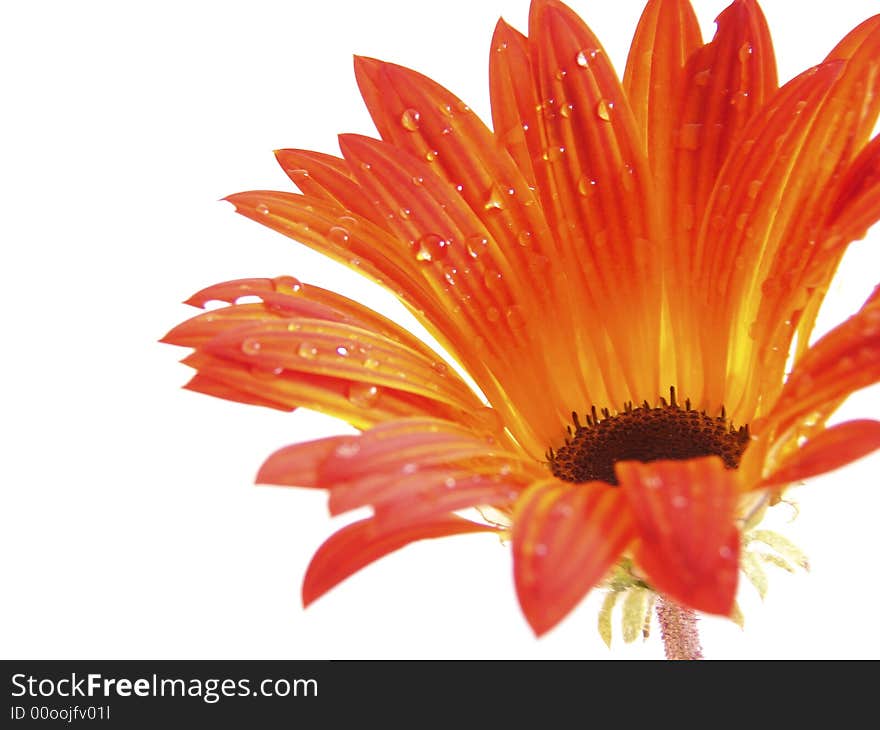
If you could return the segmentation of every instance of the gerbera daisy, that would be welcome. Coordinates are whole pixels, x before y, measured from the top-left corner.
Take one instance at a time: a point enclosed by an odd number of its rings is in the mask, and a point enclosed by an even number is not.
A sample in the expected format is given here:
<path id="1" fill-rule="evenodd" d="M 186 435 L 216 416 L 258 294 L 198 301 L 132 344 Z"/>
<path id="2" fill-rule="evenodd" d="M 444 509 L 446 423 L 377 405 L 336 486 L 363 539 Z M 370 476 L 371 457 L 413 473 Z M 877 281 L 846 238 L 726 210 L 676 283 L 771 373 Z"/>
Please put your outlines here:
<path id="1" fill-rule="evenodd" d="M 369 58 L 356 58 L 357 82 L 381 137 L 340 136 L 342 158 L 299 149 L 278 150 L 277 160 L 302 193 L 255 191 L 229 196 L 238 212 L 356 269 L 397 295 L 478 386 L 479 395 L 431 348 L 396 324 L 342 295 L 286 277 L 238 280 L 203 289 L 188 301 L 198 307 L 214 299 L 229 303 L 175 327 L 164 340 L 196 350 L 183 361 L 198 371 L 186 387 L 222 398 L 286 410 L 304 406 L 343 419 L 362 432 L 291 445 L 271 455 L 257 475 L 260 483 L 329 489 L 332 515 L 369 505 L 374 514 L 335 533 L 318 550 L 304 579 L 306 605 L 367 564 L 416 540 L 487 530 L 510 537 L 519 604 L 536 635 L 552 629 L 591 589 L 612 577 L 661 597 L 661 622 L 671 655 L 694 656 L 692 611 L 732 614 L 744 534 L 788 485 L 841 466 L 880 447 L 880 423 L 866 419 L 825 426 L 844 398 L 880 377 L 880 287 L 854 316 L 809 347 L 820 304 L 847 246 L 880 217 L 880 138 L 870 139 L 880 107 L 880 15 L 848 34 L 822 63 L 779 87 L 770 35 L 756 1 L 737 0 L 719 16 L 714 40 L 705 45 L 688 0 L 650 0 L 637 28 L 621 83 L 596 37 L 573 11 L 555 0 L 533 0 L 527 37 L 499 20 L 493 39 L 489 71 L 493 132 L 456 96 L 415 71 Z"/>

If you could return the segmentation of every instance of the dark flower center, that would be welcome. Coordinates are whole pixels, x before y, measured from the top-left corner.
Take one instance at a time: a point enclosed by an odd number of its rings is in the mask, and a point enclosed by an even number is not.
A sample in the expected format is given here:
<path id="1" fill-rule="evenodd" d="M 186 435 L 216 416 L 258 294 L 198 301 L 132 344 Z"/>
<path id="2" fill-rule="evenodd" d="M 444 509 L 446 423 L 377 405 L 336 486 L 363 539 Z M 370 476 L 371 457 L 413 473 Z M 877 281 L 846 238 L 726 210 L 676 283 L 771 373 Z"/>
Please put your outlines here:
<path id="1" fill-rule="evenodd" d="M 576 413 L 572 414 L 574 429 L 570 427 L 565 446 L 546 453 L 552 474 L 563 480 L 573 482 L 601 481 L 614 485 L 618 484 L 614 469 L 618 461 L 684 460 L 711 455 L 719 456 L 728 469 L 736 469 L 749 442 L 748 425 L 736 429 L 727 419 L 723 408 L 720 416 L 712 417 L 703 412 L 691 410 L 689 400 L 683 408 L 676 402 L 675 389 L 671 388 L 671 402 L 660 399 L 661 406 L 652 407 L 646 402 L 637 408 L 628 403 L 622 412 L 612 415 L 606 408 L 599 413 L 594 407 L 583 425 Z"/>

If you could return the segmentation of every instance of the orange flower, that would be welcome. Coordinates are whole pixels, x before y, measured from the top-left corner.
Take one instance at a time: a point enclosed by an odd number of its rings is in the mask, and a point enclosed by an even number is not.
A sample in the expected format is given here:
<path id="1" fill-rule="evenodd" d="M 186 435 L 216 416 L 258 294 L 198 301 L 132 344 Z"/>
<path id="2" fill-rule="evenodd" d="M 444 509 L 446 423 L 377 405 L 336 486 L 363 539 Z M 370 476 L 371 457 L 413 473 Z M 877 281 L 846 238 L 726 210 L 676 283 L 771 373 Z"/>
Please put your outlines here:
<path id="1" fill-rule="evenodd" d="M 880 109 L 880 15 L 855 28 L 823 62 L 779 88 L 769 32 L 756 1 L 737 0 L 719 16 L 716 36 L 705 46 L 688 0 L 651 0 L 642 14 L 621 84 L 596 37 L 570 9 L 555 0 L 533 0 L 527 38 L 500 20 L 491 43 L 490 82 L 494 134 L 454 95 L 411 69 L 358 57 L 356 78 L 382 139 L 341 135 L 342 158 L 289 148 L 275 154 L 301 193 L 258 191 L 229 196 L 238 212 L 354 268 L 394 292 L 480 387 L 481 398 L 429 347 L 397 325 L 348 298 L 286 277 L 228 282 L 200 291 L 188 303 L 222 300 L 231 305 L 202 314 L 174 328 L 164 340 L 195 349 L 184 361 L 198 371 L 186 387 L 227 399 L 287 410 L 302 406 L 339 417 L 363 432 L 292 445 L 272 455 L 259 472 L 258 482 L 329 489 L 331 514 L 371 505 L 374 515 L 338 531 L 318 550 L 304 580 L 306 605 L 361 567 L 415 540 L 478 531 L 510 531 L 517 593 L 528 622 L 539 635 L 555 625 L 621 561 L 657 592 L 691 609 L 729 615 L 736 591 L 742 530 L 789 484 L 841 466 L 880 447 L 880 421 L 853 421 L 826 428 L 828 418 L 849 394 L 880 379 L 880 286 L 858 313 L 808 348 L 819 306 L 847 246 L 880 217 L 880 138 L 869 139 Z M 456 514 L 474 506 L 493 519 L 478 522 Z"/>

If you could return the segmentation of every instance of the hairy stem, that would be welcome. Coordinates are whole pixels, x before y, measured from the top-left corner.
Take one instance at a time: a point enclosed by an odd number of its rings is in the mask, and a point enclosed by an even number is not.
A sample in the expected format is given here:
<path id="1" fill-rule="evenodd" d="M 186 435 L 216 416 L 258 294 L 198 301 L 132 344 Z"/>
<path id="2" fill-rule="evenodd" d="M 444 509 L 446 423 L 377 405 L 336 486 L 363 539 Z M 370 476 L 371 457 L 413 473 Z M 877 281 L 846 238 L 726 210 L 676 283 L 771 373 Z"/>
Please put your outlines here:
<path id="1" fill-rule="evenodd" d="M 697 625 L 697 616 L 692 610 L 684 608 L 659 595 L 657 605 L 657 614 L 664 643 L 666 658 L 670 660 L 695 660 L 703 658 Z"/>

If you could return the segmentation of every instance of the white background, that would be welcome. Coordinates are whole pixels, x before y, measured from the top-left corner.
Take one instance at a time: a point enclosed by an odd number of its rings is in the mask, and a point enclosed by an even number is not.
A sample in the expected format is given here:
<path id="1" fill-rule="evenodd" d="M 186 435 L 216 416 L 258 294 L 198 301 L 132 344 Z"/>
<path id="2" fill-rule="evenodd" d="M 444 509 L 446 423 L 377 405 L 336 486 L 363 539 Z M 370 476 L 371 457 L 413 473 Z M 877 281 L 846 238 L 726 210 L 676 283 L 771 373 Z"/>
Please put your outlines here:
<path id="1" fill-rule="evenodd" d="M 171 326 L 196 312 L 177 303 L 204 286 L 233 278 L 286 274 L 339 290 L 414 326 L 389 297 L 295 243 L 237 216 L 219 197 L 251 188 L 292 189 L 270 152 L 284 146 L 335 152 L 337 132 L 374 133 L 355 87 L 350 54 L 372 55 L 416 68 L 438 79 L 488 119 L 487 62 L 491 32 L 498 15 L 525 30 L 527 0 L 320 2 L 6 2 L 0 27 L 2 247 L 3 264 L 2 463 L 0 650 L 5 658 L 586 658 L 661 657 L 660 639 L 608 652 L 595 633 L 596 598 L 589 599 L 545 639 L 535 640 L 520 613 L 513 592 L 509 551 L 489 535 L 459 537 L 413 545 L 361 572 L 304 612 L 298 589 L 312 551 L 344 521 L 327 518 L 323 493 L 251 486 L 256 470 L 267 455 L 282 445 L 344 430 L 337 422 L 306 413 L 284 414 L 180 391 L 190 372 L 176 362 L 185 351 L 155 343 Z M 702 624 L 706 654 L 717 658 L 878 657 L 877 456 L 800 489 L 801 517 L 785 529 L 813 558 L 810 575 L 775 573 L 763 605 L 748 586 L 742 592 L 746 631 L 718 619 Z M 819 61 L 846 31 L 880 9 L 876 0 L 798 2 L 765 0 L 783 80 Z M 854 311 L 877 280 L 879 235 L 855 246 L 822 320 L 825 328 Z M 574 7 L 587 19 L 621 69 L 642 3 L 575 0 Z M 845 407 L 848 415 L 877 415 L 877 389 Z M 722 0 L 695 2 L 707 37 Z"/>

